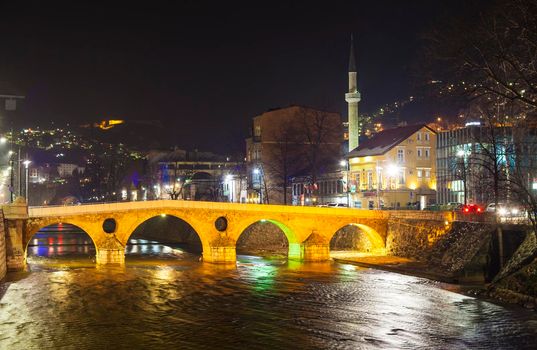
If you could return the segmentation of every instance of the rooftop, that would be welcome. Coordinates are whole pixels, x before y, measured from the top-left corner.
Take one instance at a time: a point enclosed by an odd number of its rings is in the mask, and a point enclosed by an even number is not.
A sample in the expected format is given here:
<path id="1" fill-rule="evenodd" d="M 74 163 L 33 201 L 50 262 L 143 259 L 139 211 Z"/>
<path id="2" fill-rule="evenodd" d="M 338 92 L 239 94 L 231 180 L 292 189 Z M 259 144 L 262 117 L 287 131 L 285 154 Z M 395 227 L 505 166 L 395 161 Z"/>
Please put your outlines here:
<path id="1" fill-rule="evenodd" d="M 424 124 L 408 125 L 391 129 L 387 129 L 377 133 L 371 138 L 361 143 L 358 147 L 347 154 L 346 158 L 381 155 L 384 154 L 403 141 L 408 138 L 416 132 L 424 127 L 435 133 L 431 128 Z"/>

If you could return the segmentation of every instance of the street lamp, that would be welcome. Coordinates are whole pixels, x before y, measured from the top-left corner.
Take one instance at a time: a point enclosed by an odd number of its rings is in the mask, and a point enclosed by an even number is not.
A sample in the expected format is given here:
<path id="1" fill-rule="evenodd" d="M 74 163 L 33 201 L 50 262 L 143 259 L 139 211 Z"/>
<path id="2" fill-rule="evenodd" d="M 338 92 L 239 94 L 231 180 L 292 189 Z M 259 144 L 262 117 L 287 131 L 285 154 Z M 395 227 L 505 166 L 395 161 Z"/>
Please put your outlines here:
<path id="1" fill-rule="evenodd" d="M 466 152 L 461 149 L 457 151 L 457 157 L 461 158 L 462 162 L 462 179 L 463 183 L 464 199 L 464 203 L 466 206 L 467 202 L 467 191 L 466 164 Z"/>
<path id="2" fill-rule="evenodd" d="M 25 195 L 27 203 L 29 203 L 28 193 L 29 175 L 29 164 L 32 162 L 29 160 L 24 160 L 23 163 L 25 167 L 25 185 L 26 183 L 25 191 Z"/>
<path id="3" fill-rule="evenodd" d="M 259 195 L 258 200 L 260 205 L 262 202 L 262 183 L 260 175 L 261 173 L 260 169 L 256 167 L 256 168 L 253 169 L 252 172 L 254 176 L 252 177 L 259 183 L 259 187 L 258 191 Z M 253 183 L 252 184 L 253 186 Z"/>
<path id="4" fill-rule="evenodd" d="M 350 172 L 349 166 L 349 162 L 345 160 L 341 160 L 340 162 L 340 166 L 343 167 L 344 167 L 346 174 L 346 191 L 347 203 L 347 207 L 350 208 L 350 196 L 349 177 L 349 170 Z"/>
<path id="5" fill-rule="evenodd" d="M 229 174 L 225 176 L 225 182 L 228 186 L 228 191 L 229 189 L 230 194 L 229 198 L 232 203 L 234 202 L 234 194 L 235 190 L 233 178 L 233 175 Z"/>
<path id="6" fill-rule="evenodd" d="M 390 179 L 389 183 L 389 187 L 391 187 L 391 183 L 395 178 L 395 182 L 394 201 L 394 206 L 397 207 L 397 177 L 399 173 L 400 169 L 396 164 L 389 164 L 387 168 L 387 175 L 388 175 Z"/>

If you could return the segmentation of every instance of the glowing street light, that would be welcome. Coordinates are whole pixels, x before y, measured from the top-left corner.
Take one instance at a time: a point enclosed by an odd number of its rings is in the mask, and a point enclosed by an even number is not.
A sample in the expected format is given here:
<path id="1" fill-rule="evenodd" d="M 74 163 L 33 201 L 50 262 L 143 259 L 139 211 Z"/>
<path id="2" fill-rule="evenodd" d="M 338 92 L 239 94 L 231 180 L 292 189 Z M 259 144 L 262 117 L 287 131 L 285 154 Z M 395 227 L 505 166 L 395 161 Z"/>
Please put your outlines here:
<path id="1" fill-rule="evenodd" d="M 391 183 L 395 178 L 395 184 L 394 201 L 394 205 L 397 206 L 397 177 L 399 173 L 401 168 L 399 167 L 395 164 L 389 164 L 387 167 L 386 171 L 389 178 L 389 183 L 391 188 Z"/>
<path id="2" fill-rule="evenodd" d="M 456 153 L 457 157 L 461 158 L 462 164 L 462 174 L 463 188 L 464 194 L 463 192 L 464 198 L 464 203 L 466 206 L 467 202 L 467 177 L 466 179 L 467 167 L 468 166 L 466 163 L 465 157 L 467 153 L 463 149 L 459 149 Z"/>
<path id="3" fill-rule="evenodd" d="M 389 164 L 387 168 L 387 173 L 390 177 L 394 177 L 398 175 L 400 169 L 397 165 L 393 164 Z"/>
<path id="4" fill-rule="evenodd" d="M 1 138 L 0 136 L 0 144 L 5 144 L 7 142 L 7 138 L 2 136 Z"/>
<path id="5" fill-rule="evenodd" d="M 340 162 L 340 166 L 344 168 L 346 173 L 346 190 L 347 204 L 347 208 L 351 207 L 350 206 L 350 197 L 349 178 L 349 174 L 350 168 L 349 170 L 349 165 L 348 161 L 344 160 L 341 160 Z"/>
<path id="6" fill-rule="evenodd" d="M 25 180 L 26 184 L 25 191 L 25 197 L 28 204 L 29 202 L 28 192 L 29 178 L 29 164 L 32 162 L 29 160 L 24 160 L 23 163 L 25 167 Z"/>

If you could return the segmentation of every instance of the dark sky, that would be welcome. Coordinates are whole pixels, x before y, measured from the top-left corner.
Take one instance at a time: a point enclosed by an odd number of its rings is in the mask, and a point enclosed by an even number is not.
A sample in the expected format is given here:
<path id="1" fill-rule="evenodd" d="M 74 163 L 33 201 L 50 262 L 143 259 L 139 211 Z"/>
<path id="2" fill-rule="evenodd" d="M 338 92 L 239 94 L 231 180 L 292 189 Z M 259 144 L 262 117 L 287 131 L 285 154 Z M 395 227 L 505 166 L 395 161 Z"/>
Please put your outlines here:
<path id="1" fill-rule="evenodd" d="M 246 3 L 226 2 L 185 1 L 179 6 L 172 2 L 144 7 L 125 6 L 112 9 L 106 4 L 71 7 L 57 6 L 49 2 L 39 7 L 24 5 L 3 5 L 0 11 L 0 79 L 16 86 L 27 95 L 22 122 L 27 125 L 46 125 L 51 121 L 67 121 L 77 124 L 109 118 L 132 120 L 161 120 L 168 128 L 162 139 L 187 148 L 197 148 L 217 151 L 242 149 L 252 117 L 270 108 L 292 104 L 308 105 L 338 112 L 346 119 L 346 105 L 343 97 L 346 90 L 350 32 L 354 33 L 362 100 L 361 109 L 367 111 L 411 93 L 410 78 L 412 65 L 420 48 L 420 34 L 445 17 L 458 11 L 463 1 L 415 1 L 332 1 L 319 5 L 309 1 L 283 3 L 250 1 Z"/>

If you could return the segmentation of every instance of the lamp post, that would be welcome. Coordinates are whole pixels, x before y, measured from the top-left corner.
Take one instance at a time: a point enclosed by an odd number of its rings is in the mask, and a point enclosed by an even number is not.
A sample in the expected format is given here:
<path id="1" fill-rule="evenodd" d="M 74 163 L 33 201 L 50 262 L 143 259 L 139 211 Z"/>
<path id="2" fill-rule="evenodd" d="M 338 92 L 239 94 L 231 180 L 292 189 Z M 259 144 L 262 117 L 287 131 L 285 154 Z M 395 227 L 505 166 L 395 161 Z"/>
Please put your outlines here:
<path id="1" fill-rule="evenodd" d="M 32 162 L 29 160 L 24 160 L 23 163 L 25 167 L 25 197 L 28 204 L 29 202 L 28 194 L 29 176 L 29 164 Z"/>
<path id="2" fill-rule="evenodd" d="M 234 184 L 233 175 L 229 174 L 225 176 L 225 181 L 228 187 L 229 195 L 229 199 L 232 204 L 234 201 L 234 196 L 235 188 Z"/>
<path id="3" fill-rule="evenodd" d="M 462 150 L 457 151 L 457 157 L 461 158 L 462 170 L 463 191 L 464 193 L 464 203 L 466 206 L 467 202 L 467 187 L 466 168 L 466 153 L 465 151 L 461 149 Z"/>
<path id="4" fill-rule="evenodd" d="M 258 194 L 259 192 L 259 198 L 258 196 L 259 204 L 263 203 L 262 202 L 262 189 L 261 172 L 259 168 L 255 167 L 252 172 L 254 176 L 254 180 L 255 179 L 258 181 L 259 185 Z"/>
<path id="5" fill-rule="evenodd" d="M 389 177 L 389 185 L 391 188 L 391 183 L 394 178 L 395 178 L 395 182 L 394 201 L 394 206 L 397 207 L 397 177 L 400 168 L 396 165 L 394 164 L 390 164 L 387 168 L 387 174 Z"/>
<path id="6" fill-rule="evenodd" d="M 344 167 L 346 174 L 346 192 L 347 206 L 349 209 L 350 205 L 350 195 L 349 176 L 350 166 L 349 161 L 343 160 L 340 161 L 340 166 Z"/>
<path id="7" fill-rule="evenodd" d="M 381 181 L 381 167 L 379 166 L 379 162 L 377 159 L 376 163 L 376 167 L 377 185 L 376 193 L 377 199 L 377 209 L 381 210 L 380 201 L 380 188 L 382 184 Z"/>

